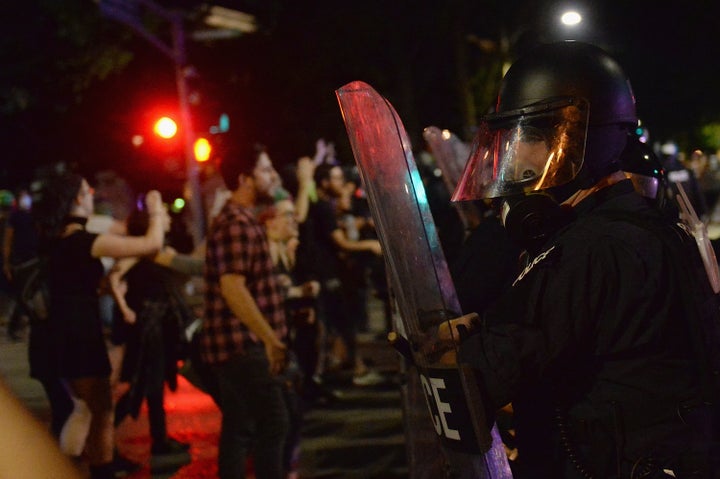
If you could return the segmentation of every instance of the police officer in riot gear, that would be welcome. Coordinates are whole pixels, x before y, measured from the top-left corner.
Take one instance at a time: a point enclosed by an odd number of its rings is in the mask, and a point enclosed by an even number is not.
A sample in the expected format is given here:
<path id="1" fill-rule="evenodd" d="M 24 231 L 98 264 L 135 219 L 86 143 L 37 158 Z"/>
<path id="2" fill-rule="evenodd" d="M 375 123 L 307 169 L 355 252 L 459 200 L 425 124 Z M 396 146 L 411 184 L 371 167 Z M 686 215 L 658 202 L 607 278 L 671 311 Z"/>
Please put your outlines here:
<path id="1" fill-rule="evenodd" d="M 720 454 L 713 441 L 716 357 L 710 336 L 719 311 L 692 238 L 636 192 L 622 169 L 621 153 L 626 149 L 629 130 L 637 125 L 634 94 L 619 64 L 600 48 L 579 42 L 560 42 L 541 46 L 513 64 L 503 80 L 495 113 L 483 119 L 465 172 L 452 199 L 502 198 L 505 227 L 531 251 L 528 263 L 511 288 L 480 320 L 469 314 L 451 323 L 468 327 L 470 333 L 453 335 L 462 338 L 459 356 L 474 368 L 489 418 L 508 402 L 513 404 L 519 453 L 515 477 L 566 478 L 717 477 L 720 466 L 710 462 Z M 449 334 L 449 328 L 441 328 L 439 335 Z"/>
<path id="2" fill-rule="evenodd" d="M 622 170 L 632 182 L 637 192 L 649 200 L 651 204 L 661 210 L 667 210 L 667 214 L 677 219 L 677 208 L 668 204 L 666 192 L 668 185 L 666 172 L 659 159 L 650 146 L 642 142 L 636 134 L 630 134 L 626 146 L 621 155 L 620 161 Z"/>

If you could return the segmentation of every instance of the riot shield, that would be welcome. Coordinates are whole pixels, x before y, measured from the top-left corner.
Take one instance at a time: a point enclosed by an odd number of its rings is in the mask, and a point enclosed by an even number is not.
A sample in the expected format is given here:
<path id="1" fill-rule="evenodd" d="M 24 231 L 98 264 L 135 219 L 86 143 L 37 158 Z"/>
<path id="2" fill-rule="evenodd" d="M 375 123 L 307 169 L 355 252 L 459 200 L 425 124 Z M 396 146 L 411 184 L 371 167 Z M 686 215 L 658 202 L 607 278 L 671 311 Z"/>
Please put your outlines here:
<path id="1" fill-rule="evenodd" d="M 454 342 L 439 341 L 436 328 L 443 322 L 462 314 L 441 246 L 405 129 L 391 104 L 364 82 L 352 82 L 337 90 L 336 94 L 382 246 L 403 327 L 404 337 L 399 341 L 417 374 L 417 382 L 425 398 L 427 409 L 424 419 L 434 428 L 444 463 L 444 475 L 449 478 L 512 478 L 503 445 L 495 429 L 486 424 L 482 402 L 472 372 L 467 366 L 458 363 Z M 417 466 L 410 463 L 411 472 Z"/>
<path id="2" fill-rule="evenodd" d="M 424 128 L 423 136 L 442 172 L 442 178 L 451 196 L 458 182 L 461 177 L 471 149 L 454 134 L 448 130 L 442 130 L 434 126 Z M 478 210 L 472 202 L 455 202 L 454 205 L 466 229 L 470 229 L 478 224 L 481 218 Z"/>

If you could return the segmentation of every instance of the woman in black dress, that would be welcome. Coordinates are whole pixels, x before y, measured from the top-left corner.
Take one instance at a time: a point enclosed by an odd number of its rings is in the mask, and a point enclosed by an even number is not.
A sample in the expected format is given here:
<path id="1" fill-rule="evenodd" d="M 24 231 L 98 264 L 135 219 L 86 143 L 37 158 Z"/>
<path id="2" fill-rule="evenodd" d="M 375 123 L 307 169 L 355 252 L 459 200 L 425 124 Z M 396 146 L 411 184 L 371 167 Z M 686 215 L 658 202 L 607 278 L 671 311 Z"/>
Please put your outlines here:
<path id="1" fill-rule="evenodd" d="M 38 209 L 44 251 L 47 257 L 48 282 L 50 301 L 48 325 L 51 346 L 48 364 L 52 365 L 53 371 L 61 380 L 76 403 L 84 403 L 92 414 L 85 444 L 85 456 L 90 466 L 91 479 L 114 478 L 112 461 L 114 445 L 113 410 L 110 382 L 110 368 L 102 322 L 99 315 L 98 292 L 104 272 L 100 257 L 120 257 L 144 255 L 158 251 L 163 243 L 163 224 L 167 215 L 158 191 L 147 193 L 146 199 L 150 220 L 145 236 L 129 237 L 107 234 L 95 234 L 85 231 L 85 223 L 94 210 L 93 190 L 85 179 L 75 174 L 67 174 L 49 181 Z"/>

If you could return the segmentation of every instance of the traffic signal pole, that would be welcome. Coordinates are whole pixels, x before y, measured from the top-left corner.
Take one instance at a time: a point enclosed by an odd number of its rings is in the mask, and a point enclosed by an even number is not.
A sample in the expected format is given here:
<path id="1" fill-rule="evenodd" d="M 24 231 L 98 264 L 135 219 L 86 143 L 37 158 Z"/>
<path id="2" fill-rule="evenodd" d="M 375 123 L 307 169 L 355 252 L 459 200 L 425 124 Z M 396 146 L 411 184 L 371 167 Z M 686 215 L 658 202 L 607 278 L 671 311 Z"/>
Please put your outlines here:
<path id="1" fill-rule="evenodd" d="M 189 95 L 187 80 L 188 68 L 185 56 L 185 34 L 180 15 L 174 15 L 175 19 L 172 23 L 172 29 L 173 47 L 175 55 L 176 84 L 178 93 L 183 136 L 184 150 L 187 182 L 190 190 L 189 204 L 191 209 L 192 225 L 192 234 L 195 246 L 199 245 L 205 236 L 205 218 L 202 195 L 199 179 L 198 168 L 194 153 L 195 132 L 188 99 Z"/>
<path id="2" fill-rule="evenodd" d="M 189 69 L 186 56 L 185 39 L 185 33 L 182 16 L 178 13 L 169 11 L 149 0 L 100 0 L 100 10 L 104 15 L 128 26 L 167 56 L 174 62 L 176 77 L 176 86 L 178 95 L 181 118 L 181 132 L 183 139 L 185 160 L 186 178 L 189 188 L 189 202 L 191 210 L 192 220 L 191 231 L 195 246 L 199 245 L 205 237 L 205 217 L 197 165 L 194 158 L 193 144 L 195 139 L 195 135 L 188 97 L 189 95 L 187 80 Z M 169 46 L 145 29 L 140 17 L 141 7 L 169 22 L 172 30 L 172 45 Z"/>

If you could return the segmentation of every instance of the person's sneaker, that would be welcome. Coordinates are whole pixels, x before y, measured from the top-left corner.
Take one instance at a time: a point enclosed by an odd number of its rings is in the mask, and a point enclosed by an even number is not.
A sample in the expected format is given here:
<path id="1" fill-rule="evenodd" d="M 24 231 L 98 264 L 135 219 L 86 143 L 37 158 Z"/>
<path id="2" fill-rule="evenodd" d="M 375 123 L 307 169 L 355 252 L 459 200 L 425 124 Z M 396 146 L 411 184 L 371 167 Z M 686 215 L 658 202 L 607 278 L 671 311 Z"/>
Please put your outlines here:
<path id="1" fill-rule="evenodd" d="M 361 375 L 354 376 L 352 381 L 355 386 L 372 386 L 380 384 L 384 382 L 384 378 L 378 371 L 371 369 Z"/>
<path id="2" fill-rule="evenodd" d="M 176 440 L 170 437 L 168 437 L 165 441 L 152 445 L 151 450 L 152 455 L 163 455 L 184 453 L 188 451 L 191 445 Z"/>
<path id="3" fill-rule="evenodd" d="M 164 442 L 154 444 L 151 448 L 150 469 L 151 473 L 165 473 L 175 471 L 191 462 L 192 458 L 188 450 L 190 445 L 168 437 Z"/>
<path id="4" fill-rule="evenodd" d="M 119 454 L 115 454 L 113 461 L 113 473 L 115 478 L 123 478 L 128 476 L 141 469 L 142 468 L 142 464 L 133 461 Z"/>

